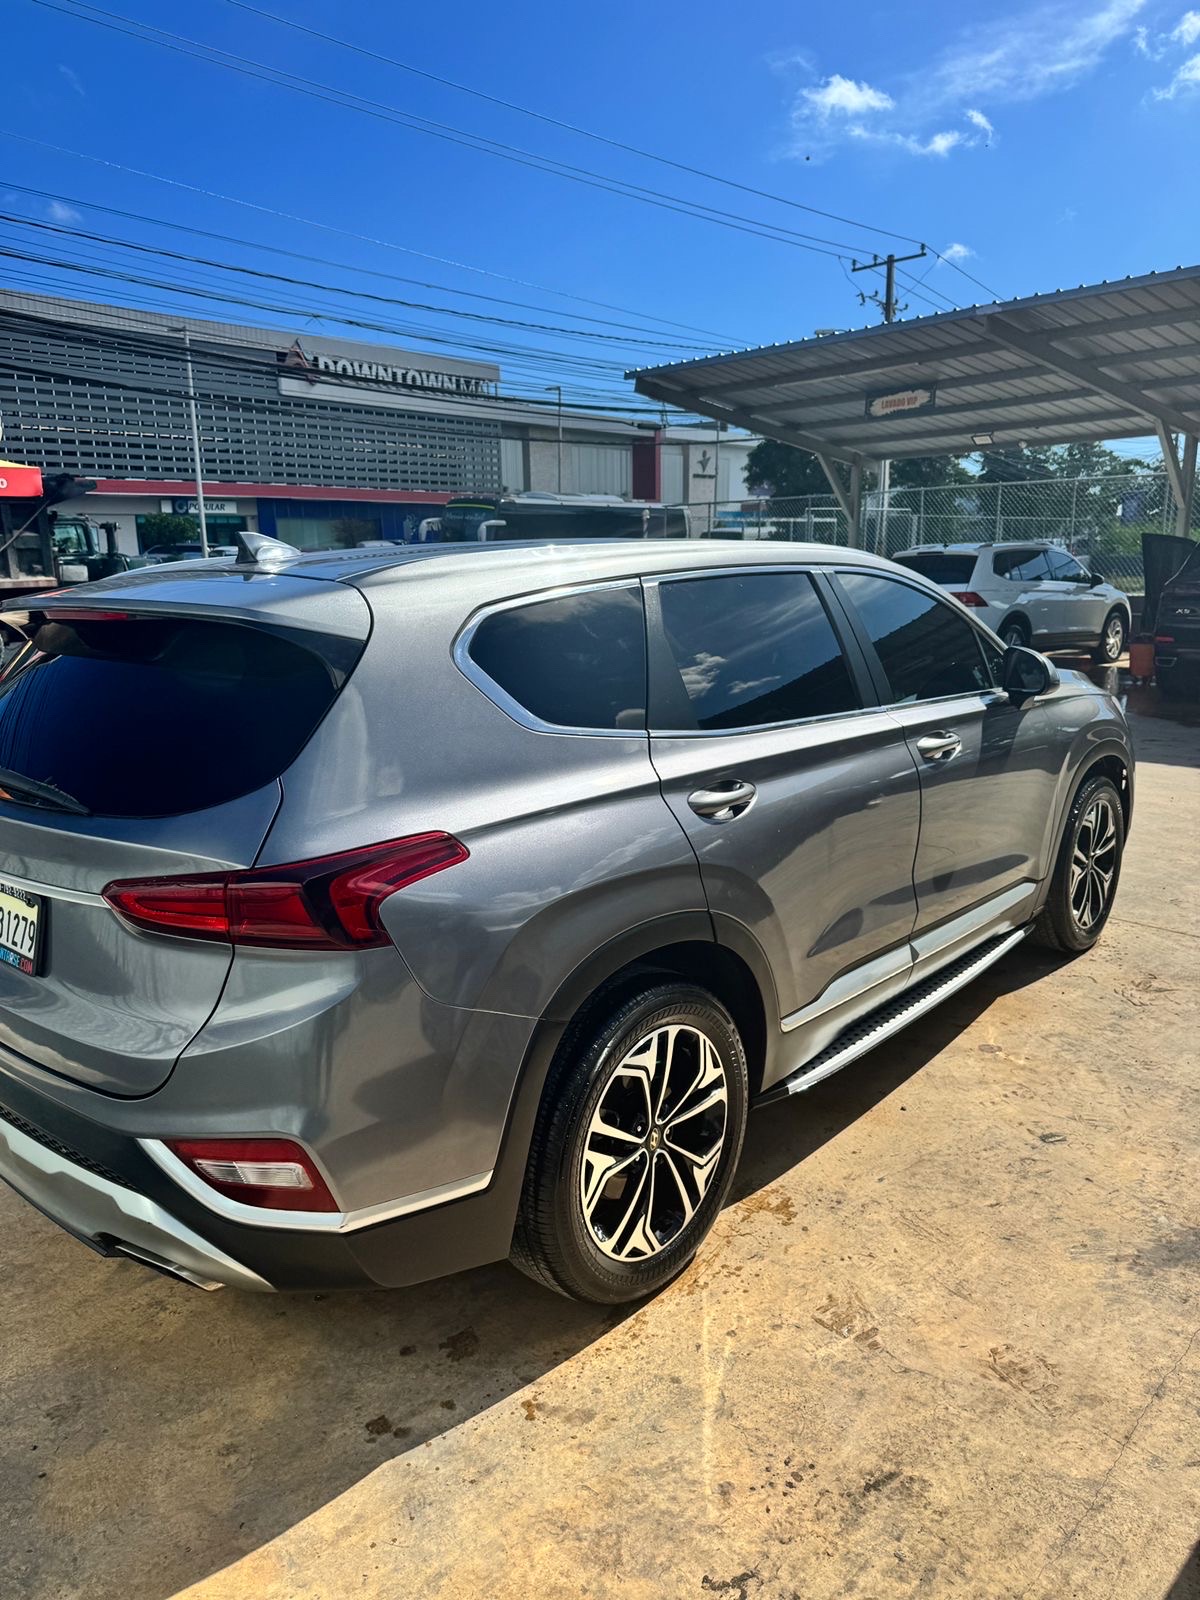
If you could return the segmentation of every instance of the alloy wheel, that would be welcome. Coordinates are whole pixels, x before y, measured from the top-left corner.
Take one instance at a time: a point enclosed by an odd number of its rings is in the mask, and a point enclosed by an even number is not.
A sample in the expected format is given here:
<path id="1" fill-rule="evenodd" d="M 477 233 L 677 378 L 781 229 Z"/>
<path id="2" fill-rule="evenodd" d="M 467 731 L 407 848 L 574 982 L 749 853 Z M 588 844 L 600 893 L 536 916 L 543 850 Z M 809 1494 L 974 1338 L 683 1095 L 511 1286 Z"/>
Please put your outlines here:
<path id="1" fill-rule="evenodd" d="M 1114 614 L 1107 622 L 1103 636 L 1102 647 L 1105 660 L 1110 661 L 1116 661 L 1120 656 L 1124 641 L 1124 626 L 1120 617 Z"/>
<path id="2" fill-rule="evenodd" d="M 701 1030 L 680 1023 L 656 1028 L 633 1046 L 611 1071 L 586 1132 L 580 1177 L 580 1200 L 586 1229 L 597 1248 L 613 1260 L 628 1262 L 649 1259 L 671 1245 L 695 1215 L 713 1181 L 725 1143 L 729 1109 L 726 1067 L 712 1041 Z"/>
<path id="3" fill-rule="evenodd" d="M 1072 914 L 1080 930 L 1086 933 L 1096 926 L 1108 903 L 1117 867 L 1117 828 L 1111 797 L 1101 794 L 1088 807 L 1077 833 L 1071 861 L 1069 895 Z"/>

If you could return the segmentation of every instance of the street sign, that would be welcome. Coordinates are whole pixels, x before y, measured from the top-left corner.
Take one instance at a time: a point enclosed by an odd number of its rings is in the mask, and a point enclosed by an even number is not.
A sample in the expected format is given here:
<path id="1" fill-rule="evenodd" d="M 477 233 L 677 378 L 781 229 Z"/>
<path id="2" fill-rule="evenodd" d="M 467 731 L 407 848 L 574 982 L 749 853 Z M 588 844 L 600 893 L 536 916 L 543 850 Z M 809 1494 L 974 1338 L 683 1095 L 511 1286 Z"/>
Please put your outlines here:
<path id="1" fill-rule="evenodd" d="M 896 391 L 887 391 L 868 393 L 865 398 L 865 414 L 868 418 L 883 419 L 896 415 L 924 411 L 934 407 L 936 400 L 936 382 L 927 385 Z"/>

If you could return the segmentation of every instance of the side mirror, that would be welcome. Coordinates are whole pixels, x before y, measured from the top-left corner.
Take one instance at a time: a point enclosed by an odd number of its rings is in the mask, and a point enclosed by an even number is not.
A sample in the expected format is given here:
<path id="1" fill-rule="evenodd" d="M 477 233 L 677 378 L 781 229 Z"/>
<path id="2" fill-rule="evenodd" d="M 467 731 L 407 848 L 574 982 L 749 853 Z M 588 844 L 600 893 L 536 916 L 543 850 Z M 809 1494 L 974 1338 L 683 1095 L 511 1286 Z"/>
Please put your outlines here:
<path id="1" fill-rule="evenodd" d="M 1094 588 L 1101 585 L 1106 581 L 1103 573 L 1095 569 L 1093 569 L 1088 580 L 1090 587 Z"/>
<path id="2" fill-rule="evenodd" d="M 1015 705 L 1027 699 L 1048 693 L 1059 686 L 1060 680 L 1056 669 L 1046 657 L 1028 647 L 1010 645 L 1005 651 L 1002 664 L 1001 686 Z"/>

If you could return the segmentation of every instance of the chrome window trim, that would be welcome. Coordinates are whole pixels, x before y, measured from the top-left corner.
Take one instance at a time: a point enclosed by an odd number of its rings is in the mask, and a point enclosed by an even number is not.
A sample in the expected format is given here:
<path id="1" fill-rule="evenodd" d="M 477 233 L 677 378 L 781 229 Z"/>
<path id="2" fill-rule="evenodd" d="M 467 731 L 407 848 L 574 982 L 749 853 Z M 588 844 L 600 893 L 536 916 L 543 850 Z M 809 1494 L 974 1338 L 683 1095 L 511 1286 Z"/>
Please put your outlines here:
<path id="1" fill-rule="evenodd" d="M 137 1142 L 150 1158 L 185 1191 L 208 1209 L 230 1221 L 267 1229 L 342 1235 L 473 1194 L 486 1188 L 491 1181 L 494 1169 L 441 1185 L 394 1200 L 346 1211 L 316 1212 L 277 1210 L 245 1204 L 222 1194 L 204 1181 L 158 1138 L 139 1138 Z"/>
<path id="2" fill-rule="evenodd" d="M 551 723 L 537 717 L 512 696 L 474 661 L 470 654 L 470 646 L 476 632 L 483 622 L 493 615 L 534 604 L 544 603 L 576 594 L 621 589 L 640 591 L 642 580 L 637 576 L 627 577 L 557 585 L 547 589 L 530 591 L 482 606 L 472 613 L 456 635 L 451 648 L 452 657 L 457 668 L 470 683 L 512 720 L 530 731 L 576 737 L 635 739 L 643 741 L 647 738 L 647 728 L 627 729 L 601 728 Z"/>
<path id="3" fill-rule="evenodd" d="M 652 738 L 711 739 L 834 724 L 883 712 L 886 708 L 880 705 L 860 706 L 848 711 L 819 714 L 813 716 L 770 723 L 755 723 L 717 729 L 665 729 L 650 726 L 647 706 L 648 732 Z M 643 586 L 658 588 L 667 583 L 714 577 L 755 575 L 759 573 L 791 573 L 806 575 L 832 570 L 823 563 L 760 563 L 685 570 L 643 577 Z M 828 619 L 853 686 L 854 674 L 832 619 Z M 813 591 L 824 611 L 826 606 L 816 585 Z M 852 567 L 845 570 L 864 570 Z"/>

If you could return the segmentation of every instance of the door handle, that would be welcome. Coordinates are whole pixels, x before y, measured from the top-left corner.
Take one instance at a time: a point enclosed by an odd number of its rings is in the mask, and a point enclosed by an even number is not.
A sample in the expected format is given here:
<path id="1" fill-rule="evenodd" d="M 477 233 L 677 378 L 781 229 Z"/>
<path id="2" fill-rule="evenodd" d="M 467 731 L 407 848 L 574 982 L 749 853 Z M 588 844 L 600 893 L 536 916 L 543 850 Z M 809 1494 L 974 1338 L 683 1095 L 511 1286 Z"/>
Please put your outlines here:
<path id="1" fill-rule="evenodd" d="M 688 797 L 688 804 L 696 814 L 709 820 L 720 822 L 728 821 L 745 812 L 756 797 L 756 786 L 748 781 L 731 779 L 719 781 L 710 788 L 694 790 Z"/>
<path id="2" fill-rule="evenodd" d="M 954 732 L 938 731 L 923 736 L 917 740 L 917 748 L 922 757 L 928 762 L 942 764 L 950 761 L 959 753 L 962 747 L 961 740 Z"/>

